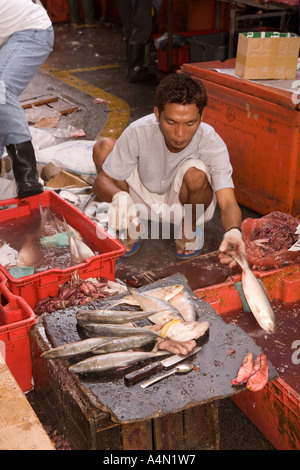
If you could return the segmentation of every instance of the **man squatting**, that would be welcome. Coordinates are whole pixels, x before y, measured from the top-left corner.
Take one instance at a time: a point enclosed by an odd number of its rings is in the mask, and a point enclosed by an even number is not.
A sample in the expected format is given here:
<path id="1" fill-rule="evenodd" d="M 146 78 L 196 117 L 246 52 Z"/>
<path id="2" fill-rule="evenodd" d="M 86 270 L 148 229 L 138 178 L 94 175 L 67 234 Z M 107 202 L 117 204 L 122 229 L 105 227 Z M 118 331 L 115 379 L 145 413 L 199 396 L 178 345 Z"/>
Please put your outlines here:
<path id="1" fill-rule="evenodd" d="M 170 74 L 161 81 L 156 90 L 154 113 L 137 120 L 127 127 L 117 141 L 108 137 L 102 138 L 95 143 L 93 153 L 94 162 L 98 173 L 93 186 L 95 194 L 104 201 L 111 202 L 109 213 L 109 221 L 111 226 L 118 231 L 127 230 L 128 237 L 123 241 L 126 248 L 125 256 L 135 254 L 139 247 L 144 228 L 139 226 L 139 214 L 135 207 L 142 204 L 149 209 L 162 205 L 171 206 L 176 203 L 182 209 L 186 204 L 193 208 L 186 215 L 193 218 L 187 222 L 182 210 L 180 229 L 175 241 L 175 256 L 180 259 L 188 259 L 199 255 L 203 242 L 203 235 L 196 220 L 197 206 L 204 207 L 204 223 L 211 219 L 218 203 L 221 215 L 221 221 L 225 232 L 220 247 L 220 261 L 233 267 L 235 263 L 225 253 L 229 248 L 240 253 L 245 248 L 240 228 L 241 222 L 241 212 L 235 197 L 232 176 L 232 170 L 226 145 L 212 127 L 202 121 L 203 110 L 207 104 L 207 94 L 201 80 L 195 80 L 184 74 Z M 138 237 L 130 237 L 130 226 L 139 227 Z"/>

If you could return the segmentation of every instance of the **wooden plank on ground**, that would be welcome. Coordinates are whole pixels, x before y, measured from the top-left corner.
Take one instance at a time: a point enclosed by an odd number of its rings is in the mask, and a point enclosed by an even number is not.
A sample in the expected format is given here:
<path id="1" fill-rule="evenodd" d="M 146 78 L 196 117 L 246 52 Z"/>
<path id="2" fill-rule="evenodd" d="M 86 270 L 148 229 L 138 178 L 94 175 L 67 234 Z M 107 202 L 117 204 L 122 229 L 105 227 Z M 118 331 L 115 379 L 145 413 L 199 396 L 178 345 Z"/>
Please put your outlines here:
<path id="1" fill-rule="evenodd" d="M 0 353 L 0 450 L 55 450 L 55 446 L 51 441 L 21 389 L 12 375 Z"/>
<path id="2" fill-rule="evenodd" d="M 21 105 L 22 105 L 23 109 L 29 108 L 33 106 L 37 106 L 58 101 L 58 100 L 57 96 L 53 95 L 42 95 L 42 96 L 30 98 L 25 100 L 20 101 Z"/>
<path id="3" fill-rule="evenodd" d="M 44 96 L 35 97 L 24 100 L 20 102 L 23 108 L 23 109 L 27 109 L 33 106 L 39 107 L 43 106 L 47 108 L 58 110 L 62 115 L 68 114 L 78 110 L 77 106 L 57 97 L 56 95 L 42 95 Z"/>
<path id="4" fill-rule="evenodd" d="M 69 114 L 79 109 L 78 108 L 77 106 L 60 99 L 57 100 L 57 101 L 49 103 L 47 105 L 49 108 L 54 109 L 60 112 L 62 115 Z"/>

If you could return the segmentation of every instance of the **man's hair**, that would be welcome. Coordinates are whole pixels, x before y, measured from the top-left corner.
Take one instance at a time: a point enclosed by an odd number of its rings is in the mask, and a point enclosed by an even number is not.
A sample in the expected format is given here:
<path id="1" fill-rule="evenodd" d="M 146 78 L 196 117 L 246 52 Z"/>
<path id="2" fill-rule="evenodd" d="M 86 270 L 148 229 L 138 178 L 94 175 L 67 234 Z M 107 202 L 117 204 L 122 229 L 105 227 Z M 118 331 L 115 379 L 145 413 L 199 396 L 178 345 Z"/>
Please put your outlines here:
<path id="1" fill-rule="evenodd" d="M 174 73 L 165 77 L 159 84 L 156 89 L 155 102 L 156 107 L 158 108 L 159 114 L 163 111 L 166 104 L 170 103 L 174 103 L 183 105 L 187 105 L 195 103 L 199 110 L 200 116 L 202 113 L 204 108 L 207 104 L 207 94 L 203 83 L 198 79 L 192 79 L 188 74 Z"/>

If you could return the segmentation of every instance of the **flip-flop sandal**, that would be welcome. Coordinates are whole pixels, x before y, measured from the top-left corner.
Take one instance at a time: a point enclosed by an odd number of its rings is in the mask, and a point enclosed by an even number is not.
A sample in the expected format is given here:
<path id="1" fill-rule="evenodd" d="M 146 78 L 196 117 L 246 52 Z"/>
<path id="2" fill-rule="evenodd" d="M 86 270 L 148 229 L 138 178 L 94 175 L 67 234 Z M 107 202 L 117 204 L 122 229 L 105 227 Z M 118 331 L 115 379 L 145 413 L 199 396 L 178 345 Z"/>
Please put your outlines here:
<path id="1" fill-rule="evenodd" d="M 204 241 L 203 234 L 201 227 L 197 227 L 195 231 L 195 238 L 193 241 L 183 242 L 180 240 L 175 240 L 175 244 L 182 250 L 190 251 L 193 250 L 194 252 L 189 254 L 185 254 L 183 253 L 179 254 L 175 248 L 174 253 L 175 257 L 179 260 L 188 260 L 196 258 L 199 256 L 203 246 Z M 194 244 L 197 248 L 195 249 L 190 246 L 188 246 L 192 244 Z"/>
<path id="2" fill-rule="evenodd" d="M 148 233 L 148 229 L 143 226 L 144 230 L 142 236 L 137 239 L 137 240 L 130 251 L 124 251 L 126 252 L 122 255 L 121 256 L 122 258 L 127 257 L 133 256 L 134 255 L 139 251 L 141 243 L 143 239 L 147 238 Z M 118 240 L 125 246 L 125 248 L 133 241 L 127 242 L 122 240 Z"/>
<path id="3" fill-rule="evenodd" d="M 121 256 L 122 258 L 129 257 L 134 255 L 139 251 L 142 239 L 140 237 L 135 243 L 130 251 L 124 251 L 126 252 L 122 255 Z M 123 242 L 124 246 L 126 246 Z"/>

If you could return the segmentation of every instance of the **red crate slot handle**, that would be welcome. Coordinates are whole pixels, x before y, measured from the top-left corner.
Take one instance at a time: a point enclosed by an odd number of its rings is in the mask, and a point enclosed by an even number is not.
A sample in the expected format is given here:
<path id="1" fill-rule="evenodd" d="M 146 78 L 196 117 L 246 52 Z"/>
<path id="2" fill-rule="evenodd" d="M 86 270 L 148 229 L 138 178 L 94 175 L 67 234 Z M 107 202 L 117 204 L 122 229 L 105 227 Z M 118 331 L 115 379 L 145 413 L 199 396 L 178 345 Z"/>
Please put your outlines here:
<path id="1" fill-rule="evenodd" d="M 0 325 L 4 325 L 13 323 L 17 323 L 22 321 L 26 318 L 35 318 L 35 315 L 33 311 L 27 303 L 22 297 L 12 294 L 6 285 L 6 280 L 0 276 Z"/>

